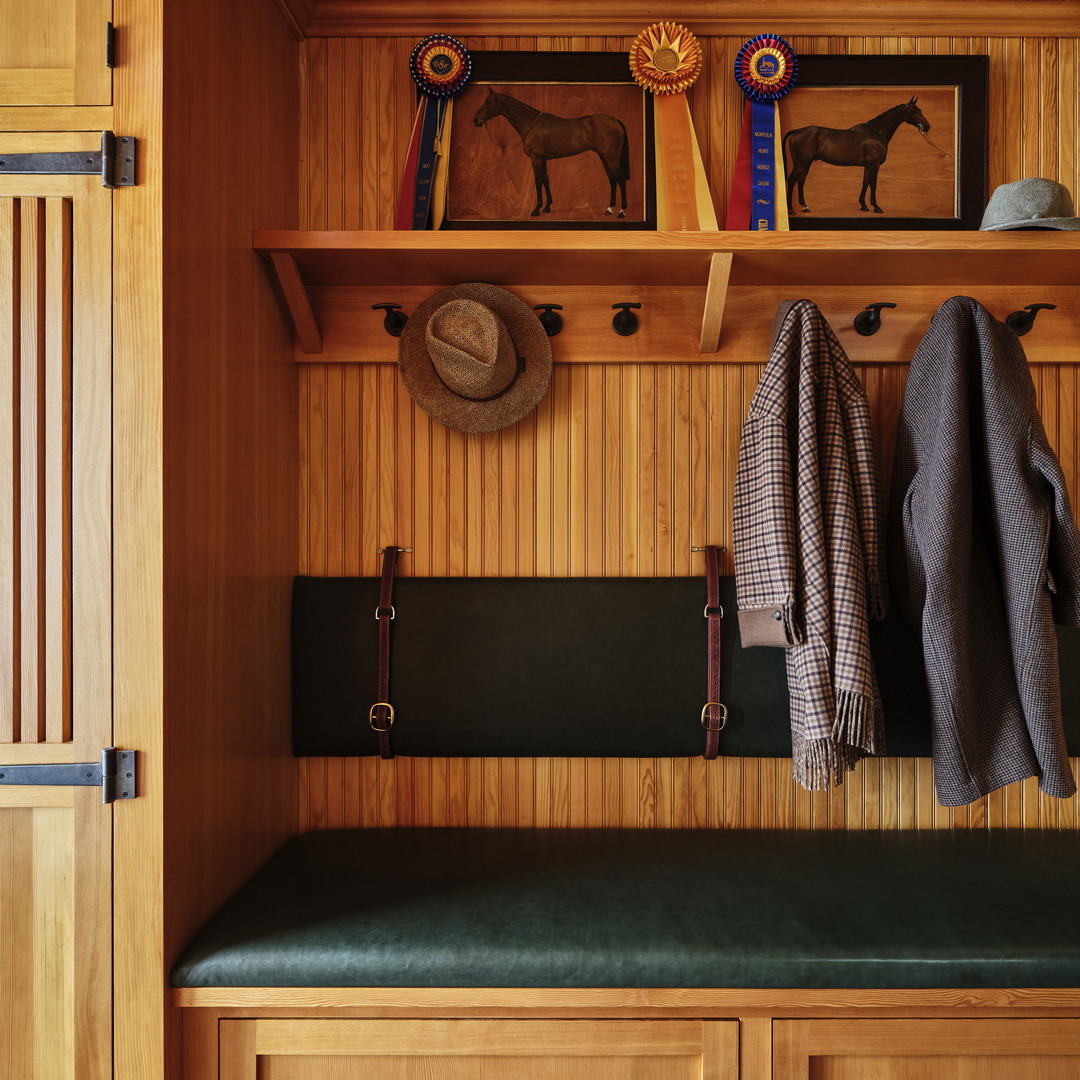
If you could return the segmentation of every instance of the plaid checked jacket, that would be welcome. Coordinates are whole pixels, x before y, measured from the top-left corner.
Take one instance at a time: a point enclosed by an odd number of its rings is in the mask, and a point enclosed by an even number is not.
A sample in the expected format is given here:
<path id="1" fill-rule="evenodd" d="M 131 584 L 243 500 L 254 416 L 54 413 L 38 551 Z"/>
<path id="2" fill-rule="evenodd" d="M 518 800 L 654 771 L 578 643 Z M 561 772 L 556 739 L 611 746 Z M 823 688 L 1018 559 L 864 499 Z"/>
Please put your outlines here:
<path id="1" fill-rule="evenodd" d="M 931 705 L 935 786 L 942 806 L 962 805 L 1015 780 L 1037 776 L 1041 790 L 1065 798 L 1077 790 L 1067 759 L 1062 723 L 1055 623 L 1080 626 L 1080 543 L 1062 471 L 1045 435 L 1026 358 L 1016 335 L 969 297 L 952 297 L 937 311 L 913 359 L 900 415 L 890 503 L 888 549 L 893 598 L 911 625 L 921 632 Z"/>
<path id="2" fill-rule="evenodd" d="M 882 710 L 869 646 L 869 619 L 884 617 L 886 606 L 883 577 L 884 549 L 880 477 L 866 393 L 830 327 L 812 301 L 800 300 L 777 311 L 775 344 L 754 395 L 742 432 L 734 495 L 733 535 L 741 644 L 786 646 L 795 779 L 810 790 L 837 785 L 860 758 L 882 750 Z"/>

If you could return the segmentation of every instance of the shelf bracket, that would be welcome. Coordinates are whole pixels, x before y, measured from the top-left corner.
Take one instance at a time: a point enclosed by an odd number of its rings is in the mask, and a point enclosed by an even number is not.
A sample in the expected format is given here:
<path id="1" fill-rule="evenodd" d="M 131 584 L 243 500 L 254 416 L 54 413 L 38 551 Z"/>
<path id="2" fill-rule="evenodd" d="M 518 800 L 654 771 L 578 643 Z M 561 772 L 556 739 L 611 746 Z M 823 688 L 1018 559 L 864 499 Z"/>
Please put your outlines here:
<path id="1" fill-rule="evenodd" d="M 710 266 L 705 298 L 699 349 L 700 353 L 712 353 L 718 350 L 721 329 L 727 296 L 733 257 L 733 252 L 714 252 L 711 257 Z"/>
<path id="2" fill-rule="evenodd" d="M 322 353 L 323 347 L 321 335 L 306 288 L 300 274 L 294 257 L 286 252 L 270 252 L 270 259 L 295 328 L 296 336 L 304 353 L 315 354 Z"/>

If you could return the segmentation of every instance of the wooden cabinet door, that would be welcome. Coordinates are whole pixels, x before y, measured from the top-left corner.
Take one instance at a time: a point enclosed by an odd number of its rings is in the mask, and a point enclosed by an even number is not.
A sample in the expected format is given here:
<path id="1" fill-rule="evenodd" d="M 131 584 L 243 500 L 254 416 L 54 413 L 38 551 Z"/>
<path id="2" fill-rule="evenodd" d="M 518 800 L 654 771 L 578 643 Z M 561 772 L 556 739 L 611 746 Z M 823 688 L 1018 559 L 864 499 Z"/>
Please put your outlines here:
<path id="1" fill-rule="evenodd" d="M 774 1027 L 774 1080 L 989 1080 L 1073 1080 L 1080 1075 L 1080 1020 L 1048 1019 L 987 1019 L 983 1020 L 923 1020 L 777 1021 Z"/>
<path id="2" fill-rule="evenodd" d="M 428 1080 L 433 1076 L 465 1080 L 700 1080 L 738 1080 L 738 1025 L 735 1021 L 509 1020 L 393 1020 L 251 1019 L 220 1022 L 220 1080 Z"/>
<path id="3" fill-rule="evenodd" d="M 112 0 L 0 0 L 0 105 L 55 106 L 106 105 L 111 103 L 111 73 L 106 64 L 106 27 L 112 16 Z"/>
<path id="4" fill-rule="evenodd" d="M 110 540 L 111 344 L 111 196 L 94 177 L 2 176 L 0 185 L 0 774 L 6 766 L 97 762 L 111 741 L 111 544 Z M 23 1080 L 104 1080 L 111 1075 L 111 852 L 112 808 L 103 804 L 99 788 L 0 785 L 0 1073 Z M 31 136 L 0 136 L 0 154 L 35 150 Z M 68 148 L 84 149 L 72 136 Z"/>

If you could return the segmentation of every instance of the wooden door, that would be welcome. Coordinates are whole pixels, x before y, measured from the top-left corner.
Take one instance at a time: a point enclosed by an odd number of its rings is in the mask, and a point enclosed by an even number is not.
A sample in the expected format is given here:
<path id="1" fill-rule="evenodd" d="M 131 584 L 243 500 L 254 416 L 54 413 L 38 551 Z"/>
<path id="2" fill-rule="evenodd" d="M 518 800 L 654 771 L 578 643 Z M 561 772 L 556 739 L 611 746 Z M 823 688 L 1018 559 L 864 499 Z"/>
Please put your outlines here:
<path id="1" fill-rule="evenodd" d="M 111 543 L 110 539 L 111 349 L 111 195 L 95 177 L 0 176 L 0 766 L 98 761 L 111 740 Z M 111 850 L 112 808 L 103 804 L 100 789 L 89 787 L 0 786 L 0 1073 L 23 1080 L 103 1080 L 111 1075 Z M 33 152 L 52 139 L 0 134 L 0 153 Z M 67 149 L 92 149 L 100 136 L 66 136 Z"/>
<path id="2" fill-rule="evenodd" d="M 914 1020 L 777 1021 L 774 1030 L 774 1080 L 1004 1080 L 1074 1080 L 1080 1073 L 1080 1021 L 1064 1019 L 1020 1019 Z"/>
<path id="3" fill-rule="evenodd" d="M 386 1020 L 223 1020 L 220 1025 L 220 1080 L 422 1080 L 439 1075 L 461 1080 L 738 1080 L 738 1025 L 736 1021 Z"/>
<path id="4" fill-rule="evenodd" d="M 0 0 L 0 105 L 55 106 L 103 105 L 111 102 L 111 72 L 106 63 L 106 28 L 112 16 L 112 0 Z"/>

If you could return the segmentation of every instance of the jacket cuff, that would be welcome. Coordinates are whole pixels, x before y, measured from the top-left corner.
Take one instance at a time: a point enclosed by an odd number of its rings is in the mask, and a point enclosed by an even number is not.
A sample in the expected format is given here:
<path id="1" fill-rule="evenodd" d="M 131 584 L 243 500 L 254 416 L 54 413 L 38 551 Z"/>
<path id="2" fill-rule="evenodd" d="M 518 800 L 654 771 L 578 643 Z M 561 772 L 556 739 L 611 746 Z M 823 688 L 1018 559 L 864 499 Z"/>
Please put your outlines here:
<path id="1" fill-rule="evenodd" d="M 738 616 L 741 643 L 742 647 L 767 646 L 788 648 L 801 643 L 793 627 L 789 605 L 775 605 L 767 608 L 740 610 Z"/>

